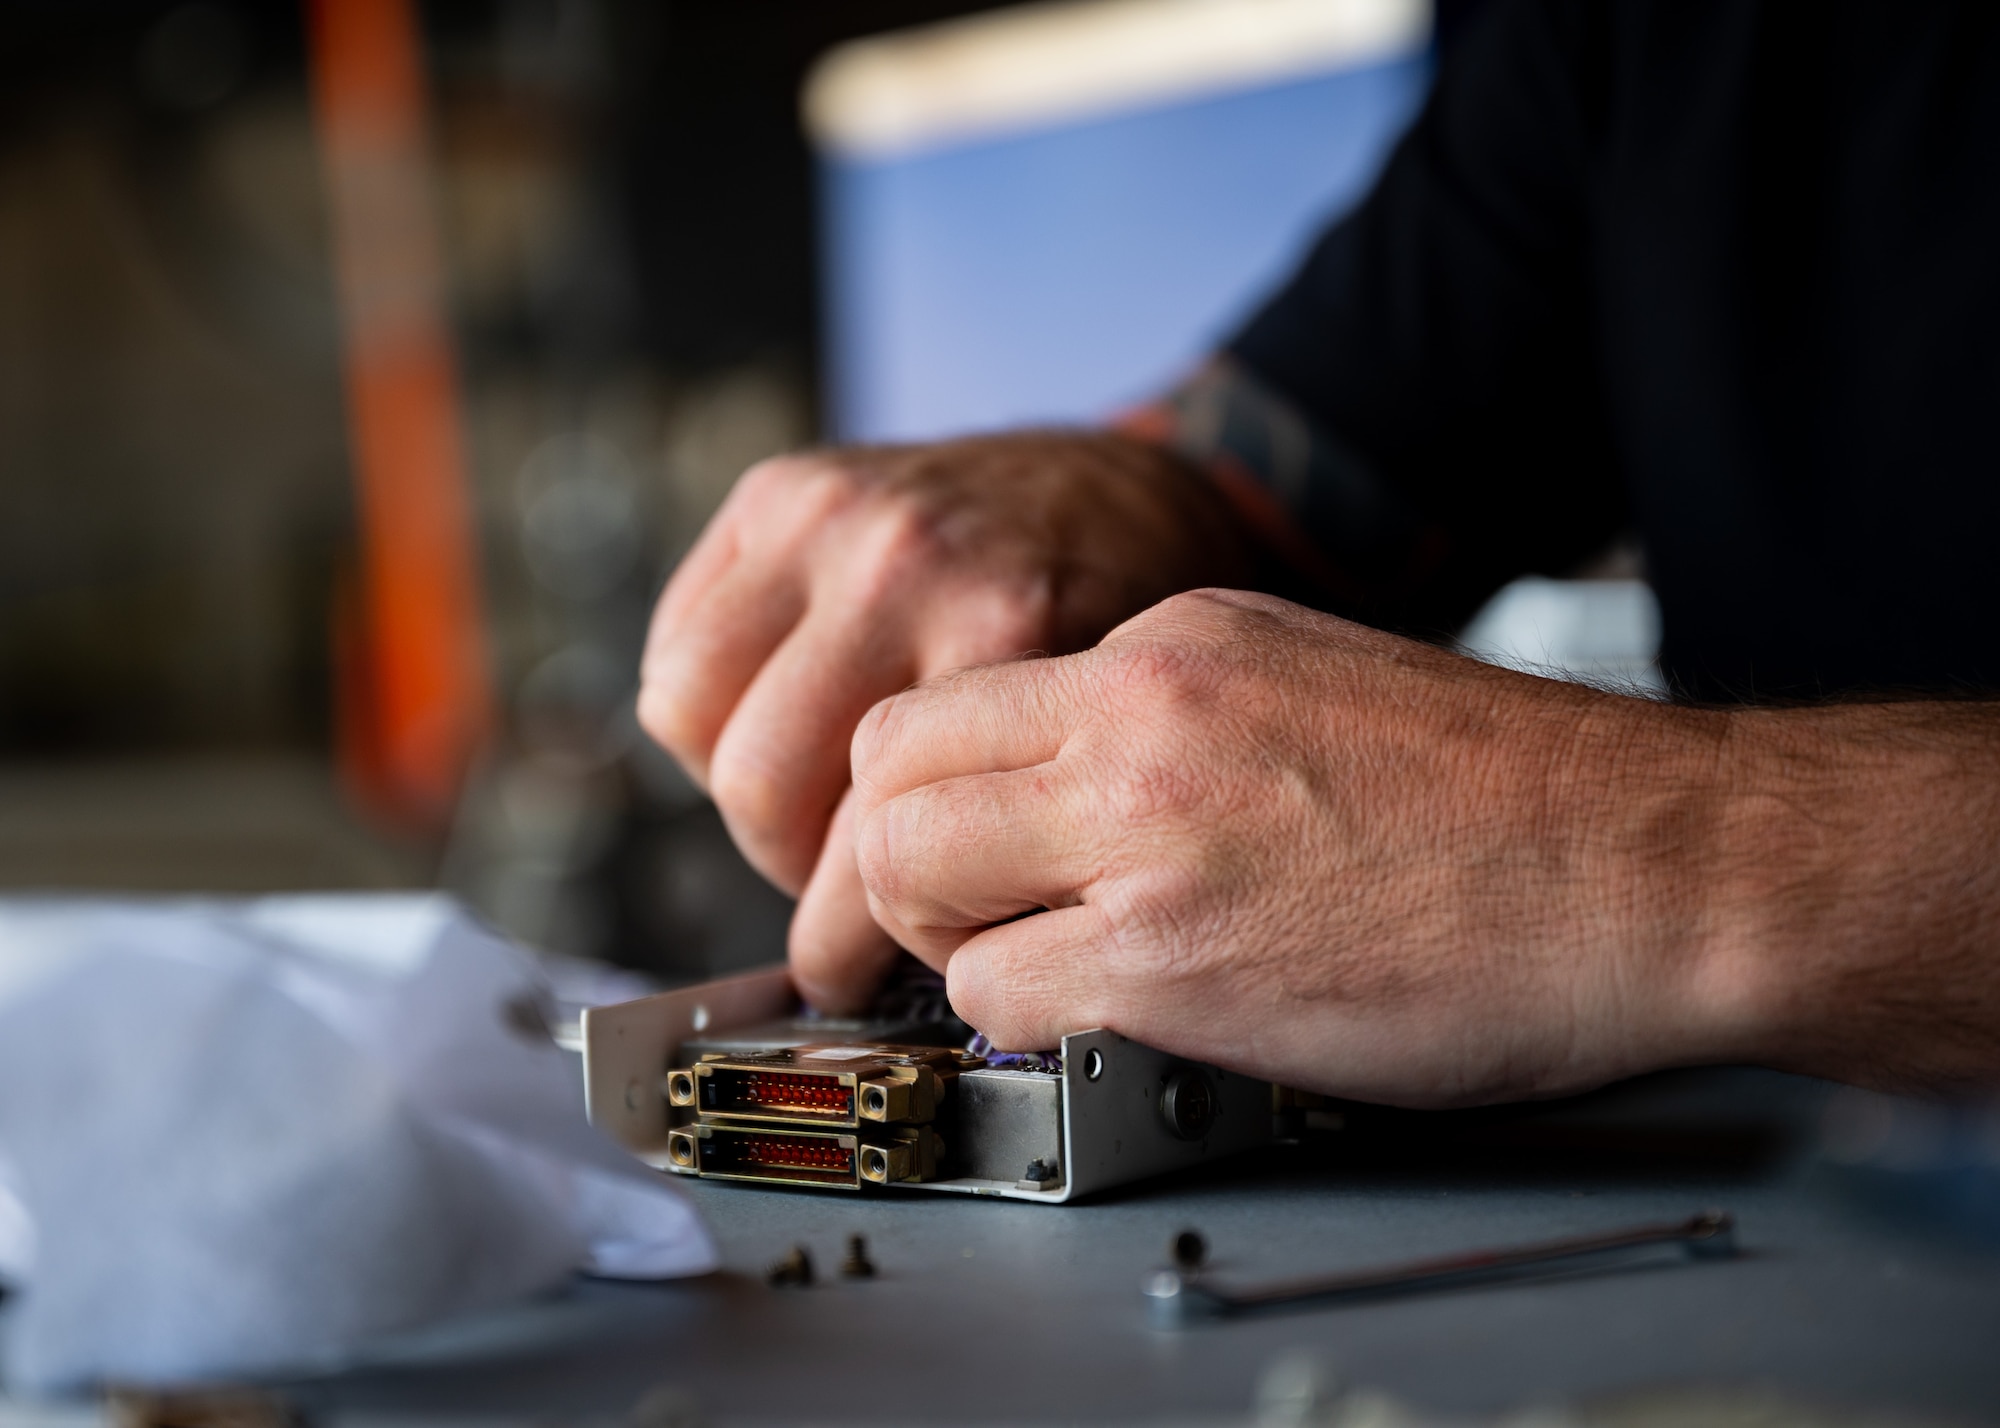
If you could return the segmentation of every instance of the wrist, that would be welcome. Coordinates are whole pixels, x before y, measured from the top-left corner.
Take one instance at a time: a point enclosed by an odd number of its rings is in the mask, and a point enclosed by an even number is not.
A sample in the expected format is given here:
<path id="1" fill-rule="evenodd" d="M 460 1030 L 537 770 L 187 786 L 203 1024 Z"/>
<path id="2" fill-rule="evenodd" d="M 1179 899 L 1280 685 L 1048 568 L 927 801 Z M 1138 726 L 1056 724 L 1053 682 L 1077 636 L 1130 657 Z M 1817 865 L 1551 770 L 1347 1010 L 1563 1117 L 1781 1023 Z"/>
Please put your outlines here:
<path id="1" fill-rule="evenodd" d="M 1718 818 L 1695 985 L 1712 1047 L 1705 1059 L 1749 1061 L 1820 1076 L 1892 1086 L 1938 1086 L 1980 1081 L 2000 1070 L 2000 1006 L 1994 1005 L 1989 968 L 2000 924 L 1989 851 L 2000 837 L 2000 768 L 1987 709 L 1944 704 L 1889 704 L 1808 710 L 1744 710 L 1727 715 L 1729 734 L 1718 767 Z"/>
<path id="2" fill-rule="evenodd" d="M 1682 1003 L 1690 1063 L 1765 1063 L 1786 1034 L 1787 1002 L 1797 991 L 1788 983 L 1778 943 L 1800 933 L 1803 919 L 1811 919 L 1825 880 L 1824 853 L 1812 819 L 1802 816 L 1798 799 L 1829 772 L 1802 732 L 1760 710 L 1710 711 L 1716 725 L 1712 749 L 1686 833 L 1686 854 L 1676 875 L 1686 883 L 1686 942 L 1680 953 Z"/>
<path id="3" fill-rule="evenodd" d="M 1553 856 L 1569 869 L 1543 916 L 1554 945 L 1568 943 L 1584 1000 L 1576 1012 L 1579 1030 L 1590 1033 L 1576 1049 L 1575 1086 L 1664 1067 L 1739 1060 L 1752 1035 L 1757 997 L 1740 949 L 1753 943 L 1729 916 L 1735 900 L 1722 890 L 1738 850 L 1732 805 L 1741 753 L 1730 714 L 1599 696 L 1584 705 L 1543 785 L 1542 826 L 1559 831 Z"/>

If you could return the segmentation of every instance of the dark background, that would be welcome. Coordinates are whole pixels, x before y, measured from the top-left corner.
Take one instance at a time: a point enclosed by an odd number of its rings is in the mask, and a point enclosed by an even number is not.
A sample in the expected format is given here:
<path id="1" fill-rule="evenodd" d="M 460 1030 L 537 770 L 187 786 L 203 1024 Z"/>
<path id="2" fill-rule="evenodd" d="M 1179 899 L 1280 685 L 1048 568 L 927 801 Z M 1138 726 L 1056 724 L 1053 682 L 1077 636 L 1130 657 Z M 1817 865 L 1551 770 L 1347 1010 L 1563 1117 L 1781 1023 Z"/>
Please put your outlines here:
<path id="1" fill-rule="evenodd" d="M 448 831 L 404 827 L 358 805 L 335 757 L 334 591 L 358 558 L 336 324 L 300 5 L 276 0 L 33 1 L 0 8 L 0 888 L 214 891 L 445 886 L 524 941 L 686 978 L 777 957 L 788 906 L 736 857 L 711 807 L 637 731 L 630 710 L 646 616 L 664 578 L 741 470 L 761 457 L 813 441 L 818 429 L 813 164 L 797 118 L 800 84 L 815 58 L 844 39 L 992 7 L 956 0 L 437 0 L 419 5 L 431 104 L 431 149 L 503 735 Z M 1447 42 L 1469 2 L 1439 12 Z"/>

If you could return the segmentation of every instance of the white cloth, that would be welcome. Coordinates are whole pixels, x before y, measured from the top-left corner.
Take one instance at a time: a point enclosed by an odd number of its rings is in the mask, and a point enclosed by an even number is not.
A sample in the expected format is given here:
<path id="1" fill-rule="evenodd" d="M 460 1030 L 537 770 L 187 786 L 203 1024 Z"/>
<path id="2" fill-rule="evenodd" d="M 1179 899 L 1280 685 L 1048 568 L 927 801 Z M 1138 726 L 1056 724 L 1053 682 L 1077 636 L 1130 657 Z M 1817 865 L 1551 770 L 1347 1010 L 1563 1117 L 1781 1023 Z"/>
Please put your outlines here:
<path id="1" fill-rule="evenodd" d="M 2 1378 L 13 1393 L 54 1391 L 101 1381 L 168 1383 L 337 1366 L 394 1333 L 550 1288 L 580 1269 L 619 1277 L 670 1278 L 714 1269 L 715 1251 L 692 1210 L 667 1181 L 600 1137 L 584 1120 L 576 1063 L 537 1026 L 548 996 L 530 957 L 472 922 L 445 897 L 413 895 L 180 902 L 0 899 L 0 1277 L 20 1292 L 6 1305 Z"/>

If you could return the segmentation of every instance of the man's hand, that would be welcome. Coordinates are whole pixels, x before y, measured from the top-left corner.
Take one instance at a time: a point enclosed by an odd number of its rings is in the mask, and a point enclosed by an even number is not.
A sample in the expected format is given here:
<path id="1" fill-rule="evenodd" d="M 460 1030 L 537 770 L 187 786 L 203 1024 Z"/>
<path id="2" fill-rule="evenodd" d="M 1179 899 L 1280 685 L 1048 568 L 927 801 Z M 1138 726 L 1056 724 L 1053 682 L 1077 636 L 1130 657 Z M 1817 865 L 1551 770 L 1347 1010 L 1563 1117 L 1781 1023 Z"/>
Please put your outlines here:
<path id="1" fill-rule="evenodd" d="M 1992 862 L 2000 740 L 1990 712 L 1921 705 L 1785 713 L 1680 709 L 1499 670 L 1262 596 L 1209 591 L 1168 599 L 1079 655 L 960 671 L 882 702 L 853 741 L 858 859 L 875 917 L 947 978 L 954 1007 L 1004 1048 L 1048 1048 L 1065 1032 L 1102 1025 L 1157 1047 L 1306 1088 L 1392 1104 L 1439 1105 L 1562 1093 L 1664 1065 L 1742 1058 L 1878 1082 L 1979 1080 L 2000 1073 L 2000 972 L 1990 950 L 2000 919 Z M 1948 798 L 1973 852 L 1925 829 Z"/>
<path id="2" fill-rule="evenodd" d="M 869 916 L 854 868 L 846 799 L 850 738 L 859 719 L 876 700 L 943 671 L 1038 651 L 1058 654 L 1088 646 L 1117 622 L 1181 588 L 1237 577 L 1245 555 L 1232 516 L 1194 470 L 1155 447 L 1112 435 L 1026 435 L 977 439 L 924 447 L 845 450 L 780 457 L 748 472 L 670 582 L 657 610 L 644 661 L 640 721 L 712 793 L 737 843 L 760 872 L 800 899 L 789 946 L 796 980 L 813 1003 L 837 1011 L 863 1003 L 895 949 Z"/>

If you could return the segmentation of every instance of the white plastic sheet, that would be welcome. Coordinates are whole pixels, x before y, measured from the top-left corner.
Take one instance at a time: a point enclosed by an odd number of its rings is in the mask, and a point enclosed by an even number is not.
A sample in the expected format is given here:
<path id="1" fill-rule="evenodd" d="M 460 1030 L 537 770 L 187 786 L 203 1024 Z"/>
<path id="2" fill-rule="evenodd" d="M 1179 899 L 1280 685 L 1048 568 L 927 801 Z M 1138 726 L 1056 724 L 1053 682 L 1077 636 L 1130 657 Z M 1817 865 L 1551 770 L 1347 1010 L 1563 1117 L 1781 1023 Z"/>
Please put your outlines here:
<path id="1" fill-rule="evenodd" d="M 548 995 L 531 960 L 436 896 L 278 898 L 244 902 L 0 901 L 0 1278 L 20 1291 L 6 1308 L 2 1378 L 13 1392 L 45 1392 L 97 1382 L 167 1383 L 339 1366 L 387 1335 L 552 1288 L 577 1271 L 660 1279 L 712 1270 L 715 1252 L 693 1212 L 664 1178 L 633 1161 L 585 1124 L 577 1067 L 539 1025 Z"/>

